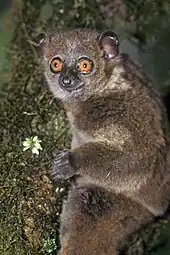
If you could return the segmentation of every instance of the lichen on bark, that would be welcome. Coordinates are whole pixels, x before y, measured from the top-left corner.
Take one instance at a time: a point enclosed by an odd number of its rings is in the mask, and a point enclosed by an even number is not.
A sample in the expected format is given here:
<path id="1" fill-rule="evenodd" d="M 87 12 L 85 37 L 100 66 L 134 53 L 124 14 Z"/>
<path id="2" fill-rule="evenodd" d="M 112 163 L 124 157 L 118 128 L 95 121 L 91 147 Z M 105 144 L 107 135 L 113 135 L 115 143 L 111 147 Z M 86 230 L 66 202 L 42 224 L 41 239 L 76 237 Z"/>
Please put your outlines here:
<path id="1" fill-rule="evenodd" d="M 44 79 L 39 57 L 31 42 L 37 33 L 47 30 L 62 27 L 85 27 L 106 28 L 106 23 L 99 11 L 100 9 L 98 5 L 101 1 L 85 0 L 72 0 L 68 1 L 60 0 L 36 0 L 20 0 L 17 5 L 16 18 L 16 25 L 10 47 L 12 53 L 10 57 L 10 72 L 8 82 L 5 89 L 7 96 L 0 103 L 0 121 L 1 125 L 0 136 L 0 160 L 1 164 L 0 187 L 0 254 L 7 255 L 25 255 L 42 254 L 45 252 L 42 248 L 45 240 L 49 238 L 55 238 L 57 243 L 58 237 L 59 215 L 62 199 L 65 193 L 56 193 L 53 186 L 46 175 L 46 170 L 50 165 L 54 151 L 69 145 L 70 138 L 69 127 L 62 107 L 58 101 L 54 99 L 47 86 Z M 160 221 L 135 236 L 133 240 L 128 254 L 160 254 L 161 253 L 154 253 L 154 246 L 167 240 L 167 235 L 165 234 L 169 226 L 166 222 Z M 42 144 L 43 149 L 38 157 L 34 155 L 29 151 L 23 152 L 23 147 L 22 143 L 26 137 L 37 136 L 42 140 Z M 138 249 L 137 253 L 133 251 Z"/>

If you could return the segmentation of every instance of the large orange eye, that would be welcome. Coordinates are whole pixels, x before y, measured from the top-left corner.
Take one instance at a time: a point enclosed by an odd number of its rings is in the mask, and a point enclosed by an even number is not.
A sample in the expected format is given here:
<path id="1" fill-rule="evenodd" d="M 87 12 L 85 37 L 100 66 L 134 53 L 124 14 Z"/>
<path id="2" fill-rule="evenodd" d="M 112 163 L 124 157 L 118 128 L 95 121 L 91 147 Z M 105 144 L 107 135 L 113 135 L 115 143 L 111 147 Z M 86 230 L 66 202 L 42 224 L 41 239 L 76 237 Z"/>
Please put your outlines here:
<path id="1" fill-rule="evenodd" d="M 55 58 L 51 61 L 50 68 L 53 73 L 57 73 L 61 71 L 63 67 L 63 63 L 62 60 L 58 57 Z"/>
<path id="2" fill-rule="evenodd" d="M 79 69 L 83 74 L 87 74 L 91 72 L 93 68 L 93 63 L 90 59 L 86 58 L 81 58 L 79 61 L 78 68 L 79 66 Z"/>

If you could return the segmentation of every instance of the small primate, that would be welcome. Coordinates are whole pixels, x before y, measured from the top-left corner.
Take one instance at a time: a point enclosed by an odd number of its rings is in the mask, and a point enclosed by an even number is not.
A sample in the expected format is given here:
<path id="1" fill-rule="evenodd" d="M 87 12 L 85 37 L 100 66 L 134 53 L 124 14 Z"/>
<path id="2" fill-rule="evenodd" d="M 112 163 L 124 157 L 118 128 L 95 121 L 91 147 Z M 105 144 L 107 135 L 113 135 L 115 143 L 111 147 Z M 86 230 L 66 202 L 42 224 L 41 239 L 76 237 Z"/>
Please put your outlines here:
<path id="1" fill-rule="evenodd" d="M 88 196 L 97 199 L 96 206 L 96 216 L 95 227 L 88 228 L 90 232 L 89 239 L 102 228 L 101 236 L 97 235 L 96 248 L 104 237 L 104 242 L 108 241 L 114 248 L 114 241 L 122 239 L 123 230 L 127 235 L 140 226 L 140 222 L 147 222 L 148 218 L 163 215 L 169 205 L 170 191 L 170 161 L 169 134 L 167 116 L 159 94 L 157 90 L 135 62 L 131 60 L 129 56 L 119 51 L 119 41 L 117 35 L 111 31 L 100 33 L 93 30 L 83 29 L 61 30 L 45 35 L 40 35 L 37 45 L 41 53 L 47 81 L 55 97 L 62 100 L 69 120 L 73 136 L 70 150 L 65 150 L 56 157 L 52 167 L 49 172 L 52 180 L 67 179 L 73 176 L 77 176 L 77 185 L 71 189 L 66 205 L 61 217 L 62 226 L 67 225 L 66 219 L 70 219 L 65 236 L 62 242 L 61 254 L 82 254 L 79 249 L 75 251 L 77 243 L 89 242 L 78 234 L 80 228 L 83 233 L 87 232 L 86 224 L 91 226 L 92 222 L 90 216 L 81 210 L 89 201 Z M 110 201 L 111 206 L 98 217 L 98 212 L 101 200 L 103 205 L 101 208 L 105 208 L 105 198 L 109 194 L 113 195 L 106 200 Z M 132 218 L 136 228 L 127 227 Z M 82 204 L 82 193 L 86 198 L 86 202 Z M 107 233 L 108 226 L 112 226 L 108 232 L 108 236 L 102 237 Z M 83 254 L 99 254 L 91 251 Z M 114 254 L 106 251 L 100 254 Z M 67 243 L 69 243 L 68 252 L 66 252 Z M 135 221 L 138 213 L 139 220 Z M 93 212 L 93 207 L 88 210 Z M 80 239 L 77 242 L 75 236 Z M 92 189 L 88 187 L 94 185 Z M 116 235 L 112 235 L 115 230 Z"/>

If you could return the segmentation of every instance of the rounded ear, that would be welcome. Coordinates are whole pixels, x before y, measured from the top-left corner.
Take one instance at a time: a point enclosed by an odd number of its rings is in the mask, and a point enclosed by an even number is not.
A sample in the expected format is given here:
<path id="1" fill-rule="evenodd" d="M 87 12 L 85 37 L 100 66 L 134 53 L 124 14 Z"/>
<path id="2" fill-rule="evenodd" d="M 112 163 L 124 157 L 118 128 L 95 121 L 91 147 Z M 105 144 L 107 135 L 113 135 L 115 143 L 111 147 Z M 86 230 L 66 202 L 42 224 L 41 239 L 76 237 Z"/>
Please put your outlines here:
<path id="1" fill-rule="evenodd" d="M 113 59 L 119 54 L 119 42 L 117 34 L 111 31 L 107 31 L 103 33 L 99 38 L 99 42 L 101 47 L 104 52 L 104 58 L 108 60 Z"/>
<path id="2" fill-rule="evenodd" d="M 41 33 L 37 35 L 35 39 L 35 45 L 38 50 L 39 50 L 40 54 L 43 54 L 43 48 L 44 42 L 46 38 L 47 37 L 45 33 Z"/>

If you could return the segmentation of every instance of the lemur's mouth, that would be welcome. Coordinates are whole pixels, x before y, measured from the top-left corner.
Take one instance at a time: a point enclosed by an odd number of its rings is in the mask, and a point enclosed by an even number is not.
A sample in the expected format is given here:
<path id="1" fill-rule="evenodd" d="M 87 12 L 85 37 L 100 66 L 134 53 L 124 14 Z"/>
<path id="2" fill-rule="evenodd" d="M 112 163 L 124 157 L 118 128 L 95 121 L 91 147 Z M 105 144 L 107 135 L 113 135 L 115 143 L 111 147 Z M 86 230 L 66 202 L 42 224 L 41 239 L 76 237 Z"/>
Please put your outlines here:
<path id="1" fill-rule="evenodd" d="M 59 84 L 60 88 L 68 92 L 70 92 L 80 89 L 82 86 L 83 88 L 84 82 L 82 82 L 78 76 L 79 75 L 75 72 L 71 70 L 68 71 L 63 73 L 62 73 L 59 78 Z"/>

